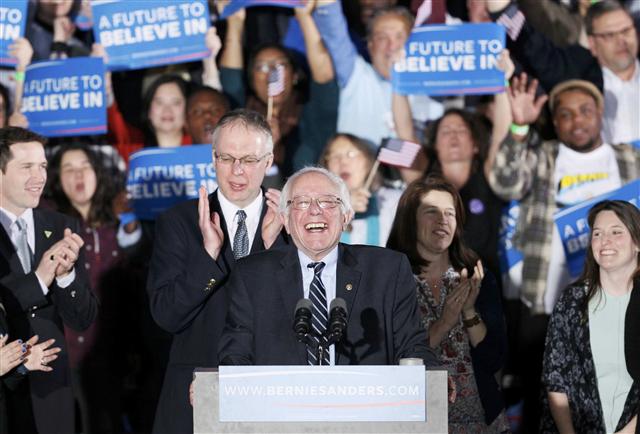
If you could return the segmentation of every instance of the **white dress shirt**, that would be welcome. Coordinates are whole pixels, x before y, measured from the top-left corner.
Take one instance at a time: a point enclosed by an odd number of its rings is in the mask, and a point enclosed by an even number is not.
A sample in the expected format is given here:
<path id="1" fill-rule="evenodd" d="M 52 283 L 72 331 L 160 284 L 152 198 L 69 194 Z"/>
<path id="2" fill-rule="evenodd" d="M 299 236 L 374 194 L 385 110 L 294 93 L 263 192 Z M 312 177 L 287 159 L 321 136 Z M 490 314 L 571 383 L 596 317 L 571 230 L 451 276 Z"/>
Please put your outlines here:
<path id="1" fill-rule="evenodd" d="M 27 240 L 32 253 L 35 253 L 35 230 L 33 213 L 33 209 L 29 208 L 25 210 L 21 216 L 17 216 L 0 206 L 0 222 L 5 231 L 9 236 L 15 249 L 17 249 L 17 241 L 19 234 L 15 225 L 14 224 L 19 217 L 23 219 L 27 227 Z M 67 275 L 61 278 L 56 278 L 57 285 L 61 288 L 66 288 L 75 280 L 75 269 L 71 269 L 73 270 Z M 49 289 L 36 273 L 36 276 L 40 285 L 44 295 L 48 295 Z M 38 265 L 34 260 L 31 267 L 34 273 Z"/>
<path id="2" fill-rule="evenodd" d="M 622 80 L 610 70 L 602 66 L 604 85 L 604 116 L 602 130 L 602 135 L 605 142 L 616 144 L 623 143 L 630 143 L 634 141 L 640 140 L 640 63 L 637 59 L 635 62 L 635 71 L 633 77 L 627 81 Z"/>
<path id="3" fill-rule="evenodd" d="M 338 253 L 338 245 L 319 261 L 313 261 L 301 251 L 298 248 L 298 254 L 302 273 L 304 297 L 309 299 L 310 286 L 314 277 L 314 269 L 308 267 L 308 264 L 315 262 L 324 262 L 325 264 L 320 277 L 325 288 L 326 292 L 327 308 L 327 312 L 329 312 L 329 307 L 332 300 L 336 298 L 336 281 Z M 335 345 L 331 345 L 329 349 L 330 361 L 330 365 L 335 365 Z"/>
<path id="4" fill-rule="evenodd" d="M 250 251 L 259 225 L 263 201 L 263 195 L 261 192 L 246 208 L 239 208 L 225 197 L 218 188 L 217 195 L 225 222 L 227 227 L 227 233 L 233 250 L 234 239 L 238 224 L 237 211 L 241 209 L 245 211 L 246 215 L 245 226 L 246 224 L 249 240 L 249 251 Z"/>

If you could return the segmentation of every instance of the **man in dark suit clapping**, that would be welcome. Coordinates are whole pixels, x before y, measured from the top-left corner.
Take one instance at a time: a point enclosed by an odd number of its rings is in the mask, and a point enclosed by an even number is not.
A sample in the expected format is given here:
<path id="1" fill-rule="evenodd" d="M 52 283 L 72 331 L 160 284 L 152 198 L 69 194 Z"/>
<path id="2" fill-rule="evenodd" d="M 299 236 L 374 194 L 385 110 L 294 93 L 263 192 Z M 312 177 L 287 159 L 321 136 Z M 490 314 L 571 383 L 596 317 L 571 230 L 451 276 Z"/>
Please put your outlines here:
<path id="1" fill-rule="evenodd" d="M 199 199 L 180 204 L 163 214 L 157 221 L 155 242 L 148 281 L 152 315 L 159 326 L 173 334 L 172 348 L 154 423 L 154 433 L 184 433 L 193 431 L 192 409 L 188 401 L 188 391 L 194 368 L 218 366 L 217 346 L 224 325 L 229 295 L 226 285 L 227 278 L 238 258 L 285 242 L 277 209 L 280 192 L 272 189 L 263 192 L 260 185 L 273 160 L 273 143 L 270 129 L 264 118 L 258 113 L 240 109 L 228 113 L 221 118 L 212 135 L 214 164 L 219 188 L 209 196 L 202 186 Z"/>
<path id="2" fill-rule="evenodd" d="M 47 162 L 44 151 L 45 138 L 23 128 L 7 127 L 0 130 L 0 295 L 5 307 L 12 340 L 20 338 L 25 342 L 36 333 L 41 340 L 54 339 L 62 349 L 50 372 L 32 372 L 11 394 L 8 401 L 9 432 L 32 433 L 51 433 L 74 432 L 74 404 L 71 392 L 67 350 L 65 345 L 63 324 L 81 332 L 90 326 L 97 314 L 97 302 L 90 290 L 81 251 L 83 241 L 78 234 L 78 222 L 55 212 L 37 209 L 47 177 Z"/>

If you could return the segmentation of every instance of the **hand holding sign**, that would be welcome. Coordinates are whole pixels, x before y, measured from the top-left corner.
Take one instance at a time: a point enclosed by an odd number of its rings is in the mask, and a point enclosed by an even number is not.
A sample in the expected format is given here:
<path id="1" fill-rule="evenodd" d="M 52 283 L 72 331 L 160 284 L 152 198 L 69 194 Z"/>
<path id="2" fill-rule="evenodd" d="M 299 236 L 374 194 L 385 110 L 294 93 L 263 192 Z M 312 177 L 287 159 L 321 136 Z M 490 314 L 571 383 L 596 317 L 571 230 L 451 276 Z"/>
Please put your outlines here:
<path id="1" fill-rule="evenodd" d="M 22 37 L 17 39 L 8 47 L 10 56 L 11 56 L 17 59 L 16 70 L 23 71 L 31 62 L 33 54 L 33 49 L 29 41 L 26 38 Z"/>

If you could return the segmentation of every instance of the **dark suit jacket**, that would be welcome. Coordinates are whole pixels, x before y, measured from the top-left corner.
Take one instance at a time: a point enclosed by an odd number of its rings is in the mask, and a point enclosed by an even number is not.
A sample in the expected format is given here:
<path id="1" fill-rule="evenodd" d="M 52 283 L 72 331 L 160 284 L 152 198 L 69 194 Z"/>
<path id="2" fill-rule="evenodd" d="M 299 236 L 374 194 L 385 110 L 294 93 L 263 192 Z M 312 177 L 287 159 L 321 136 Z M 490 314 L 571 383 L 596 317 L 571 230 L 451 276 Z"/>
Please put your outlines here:
<path id="1" fill-rule="evenodd" d="M 336 285 L 336 296 L 346 300 L 348 312 L 347 332 L 336 348 L 336 364 L 353 365 L 397 365 L 400 358 L 421 357 L 429 367 L 436 364 L 436 357 L 428 348 L 426 330 L 421 326 L 415 290 L 415 282 L 407 257 L 401 254 L 384 248 L 339 244 Z M 307 365 L 306 345 L 297 341 L 292 328 L 296 303 L 303 297 L 302 278 L 297 248 L 286 249 L 263 252 L 240 260 L 228 283 L 231 300 L 225 328 L 219 347 L 220 364 L 245 365 Z"/>
<path id="2" fill-rule="evenodd" d="M 148 290 L 151 302 L 151 313 L 160 327 L 174 334 L 169 362 L 156 414 L 153 431 L 157 433 L 184 433 L 193 431 L 192 408 L 188 401 L 188 390 L 196 367 L 218 367 L 217 346 L 223 329 L 228 303 L 228 293 L 225 283 L 236 262 L 227 235 L 226 224 L 215 192 L 209 195 L 210 211 L 219 213 L 225 238 L 223 247 L 217 261 L 213 260 L 203 247 L 203 240 L 198 222 L 198 200 L 188 201 L 177 205 L 160 216 L 156 223 L 156 234 L 148 281 Z M 264 249 L 260 229 L 267 208 L 264 204 L 260 223 L 251 248 L 252 253 Z M 286 242 L 282 235 L 273 247 Z"/>
<path id="3" fill-rule="evenodd" d="M 45 251 L 62 238 L 65 227 L 78 232 L 78 222 L 56 212 L 34 209 L 35 247 L 33 269 L 28 275 L 24 273 L 17 254 L 7 233 L 0 228 L 0 294 L 6 310 L 11 340 L 21 338 L 24 342 L 36 333 L 42 341 L 53 338 L 62 350 L 57 360 L 52 363 L 53 372 L 32 372 L 11 395 L 9 402 L 10 431 L 25 433 L 36 429 L 40 433 L 74 432 L 74 405 L 70 385 L 68 357 L 65 345 L 63 323 L 75 330 L 82 331 L 90 326 L 97 314 L 97 302 L 90 289 L 85 269 L 82 250 L 75 267 L 75 280 L 66 288 L 58 287 L 55 280 L 49 288 L 49 292 L 45 297 L 34 272 Z M 32 422 L 36 426 L 26 426 Z"/>
<path id="4" fill-rule="evenodd" d="M 635 278 L 633 287 L 625 318 L 625 358 L 628 371 L 635 383 L 640 383 L 640 278 Z M 640 420 L 639 420 L 636 426 L 636 434 L 640 434 Z M 640 407 L 638 410 L 638 418 L 640 419 Z"/>

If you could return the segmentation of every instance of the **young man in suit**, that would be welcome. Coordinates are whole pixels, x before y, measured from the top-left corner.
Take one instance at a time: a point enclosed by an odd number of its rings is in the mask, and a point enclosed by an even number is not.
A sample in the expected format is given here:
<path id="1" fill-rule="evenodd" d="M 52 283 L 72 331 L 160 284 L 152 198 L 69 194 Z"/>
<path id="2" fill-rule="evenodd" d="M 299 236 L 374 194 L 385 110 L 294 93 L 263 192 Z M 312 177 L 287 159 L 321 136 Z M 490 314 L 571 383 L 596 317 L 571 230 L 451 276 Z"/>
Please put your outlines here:
<path id="1" fill-rule="evenodd" d="M 318 355 L 312 345 L 299 342 L 292 328 L 296 304 L 303 297 L 312 300 L 312 323 L 315 330 L 324 331 L 328 327 L 326 318 L 332 300 L 339 297 L 345 300 L 347 308 L 347 322 L 345 334 L 322 358 L 322 364 L 341 365 L 384 365 L 397 364 L 401 358 L 422 358 L 427 366 L 436 365 L 436 356 L 428 349 L 426 332 L 421 325 L 416 296 L 416 286 L 408 260 L 403 254 L 377 247 L 339 244 L 340 234 L 353 215 L 347 187 L 340 178 L 321 168 L 305 168 L 291 176 L 283 189 L 279 207 L 284 225 L 295 246 L 262 252 L 240 261 L 231 276 L 227 288 L 231 297 L 226 324 L 219 348 L 220 364 L 291 365 L 317 364 Z"/>
<path id="2" fill-rule="evenodd" d="M 260 185 L 273 160 L 273 143 L 270 128 L 264 118 L 256 112 L 240 109 L 228 113 L 220 119 L 212 135 L 214 164 L 218 186 L 216 191 L 208 195 L 205 188 L 201 186 L 199 199 L 179 204 L 162 215 L 156 223 L 156 239 L 151 262 L 148 287 L 152 314 L 159 326 L 174 334 L 170 356 L 154 424 L 154 433 L 183 433 L 193 431 L 192 409 L 188 400 L 188 391 L 194 368 L 218 366 L 217 346 L 224 324 L 228 302 L 227 277 L 235 265 L 236 259 L 285 242 L 277 209 L 280 192 L 272 189 L 263 192 Z"/>
<path id="3" fill-rule="evenodd" d="M 12 392 L 9 401 L 9 431 L 25 433 L 58 433 L 75 431 L 74 404 L 71 392 L 67 354 L 65 345 L 63 324 L 80 331 L 89 327 L 97 313 L 97 302 L 90 290 L 80 249 L 84 243 L 77 232 L 78 223 L 58 213 L 37 209 L 47 176 L 47 163 L 44 151 L 45 138 L 23 128 L 7 127 L 0 130 L 0 265 L 0 294 L 7 314 L 8 324 L 13 339 L 21 338 L 24 342 L 36 333 L 42 341 L 53 338 L 62 349 L 57 360 L 52 365 L 53 371 L 48 373 L 34 372 Z"/>

